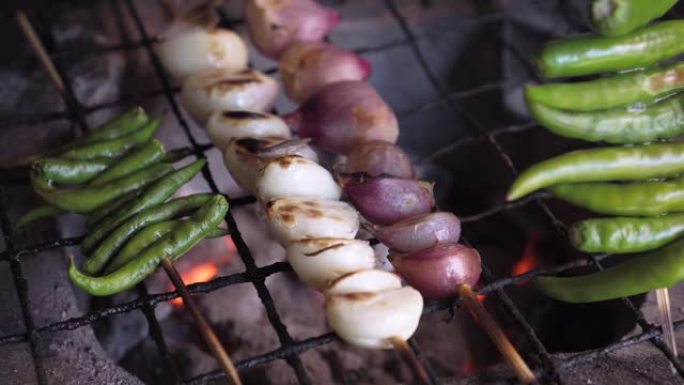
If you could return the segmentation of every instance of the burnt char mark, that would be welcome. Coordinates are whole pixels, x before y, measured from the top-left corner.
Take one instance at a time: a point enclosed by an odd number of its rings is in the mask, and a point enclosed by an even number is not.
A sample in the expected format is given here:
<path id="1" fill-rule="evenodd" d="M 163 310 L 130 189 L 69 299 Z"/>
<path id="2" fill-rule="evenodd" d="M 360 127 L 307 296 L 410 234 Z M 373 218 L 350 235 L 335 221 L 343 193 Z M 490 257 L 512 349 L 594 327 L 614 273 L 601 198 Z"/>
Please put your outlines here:
<path id="1" fill-rule="evenodd" d="M 254 138 L 241 138 L 236 141 L 236 144 L 251 153 L 257 153 L 262 150 L 265 146 L 265 142 L 262 140 Z"/>
<path id="2" fill-rule="evenodd" d="M 265 119 L 269 117 L 265 114 L 249 111 L 224 111 L 223 116 L 230 119 Z"/>
<path id="3" fill-rule="evenodd" d="M 345 245 L 344 243 L 337 243 L 323 248 L 313 252 L 304 254 L 304 255 L 308 257 L 312 257 L 318 255 L 327 251 L 336 249 L 342 247 L 346 246 Z"/>

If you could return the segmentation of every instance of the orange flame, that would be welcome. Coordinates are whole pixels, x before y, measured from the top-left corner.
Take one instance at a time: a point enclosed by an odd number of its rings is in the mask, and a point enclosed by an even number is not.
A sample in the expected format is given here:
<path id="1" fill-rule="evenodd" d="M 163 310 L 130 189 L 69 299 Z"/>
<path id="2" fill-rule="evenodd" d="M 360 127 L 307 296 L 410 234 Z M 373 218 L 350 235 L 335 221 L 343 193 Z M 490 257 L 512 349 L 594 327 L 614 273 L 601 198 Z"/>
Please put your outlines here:
<path id="1" fill-rule="evenodd" d="M 484 302 L 486 298 L 486 294 L 476 294 L 476 299 L 481 303 L 483 303 Z"/>
<path id="2" fill-rule="evenodd" d="M 538 236 L 530 236 L 527 240 L 523 250 L 522 256 L 514 265 L 511 272 L 512 275 L 520 275 L 528 272 L 536 268 L 540 265 L 537 250 L 538 240 Z M 521 281 L 516 284 L 519 285 L 524 285 L 528 283 L 528 281 Z"/>
<path id="3" fill-rule="evenodd" d="M 470 359 L 468 359 L 464 364 L 461 370 L 464 375 L 470 375 L 476 372 L 478 368 L 474 360 Z"/>
<path id="4" fill-rule="evenodd" d="M 185 272 L 181 273 L 181 276 L 185 284 L 188 285 L 195 283 L 208 281 L 215 277 L 218 273 L 218 267 L 212 262 L 205 262 L 196 265 L 191 268 Z M 177 297 L 171 301 L 172 305 L 179 308 L 183 307 L 183 301 L 181 297 Z"/>

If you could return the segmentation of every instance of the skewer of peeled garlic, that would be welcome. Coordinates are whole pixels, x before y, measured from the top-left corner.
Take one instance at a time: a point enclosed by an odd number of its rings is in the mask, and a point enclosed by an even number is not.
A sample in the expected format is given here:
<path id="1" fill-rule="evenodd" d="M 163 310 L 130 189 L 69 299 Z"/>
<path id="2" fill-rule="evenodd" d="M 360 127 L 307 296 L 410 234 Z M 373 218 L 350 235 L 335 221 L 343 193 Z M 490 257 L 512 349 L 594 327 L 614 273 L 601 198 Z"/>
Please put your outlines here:
<path id="1" fill-rule="evenodd" d="M 290 242 L 304 239 L 333 238 L 353 239 L 358 231 L 360 226 L 358 212 L 351 206 L 344 202 L 317 198 L 289 197 L 269 201 L 265 206 L 267 221 L 273 235 L 282 245 L 286 245 Z"/>
<path id="2" fill-rule="evenodd" d="M 318 238 L 293 241 L 287 244 L 286 251 L 287 258 L 300 280 L 322 292 L 335 278 L 360 270 L 372 269 L 375 263 L 374 251 L 367 241 L 354 239 L 334 238 Z"/>
<path id="3" fill-rule="evenodd" d="M 255 184 L 257 196 L 264 201 L 275 198 L 294 197 L 313 197 L 337 200 L 341 195 L 341 189 L 329 171 L 312 160 L 294 155 L 290 155 L 268 160 L 266 164 L 258 173 Z"/>
<path id="4" fill-rule="evenodd" d="M 190 115 L 200 124 L 204 124 L 213 112 L 219 111 L 242 110 L 261 112 L 269 111 L 272 107 L 278 92 L 278 86 L 275 80 L 259 71 L 251 69 L 246 69 L 236 72 L 230 69 L 214 69 L 195 73 L 183 82 L 180 96 L 183 104 Z"/>
<path id="5" fill-rule="evenodd" d="M 268 159 L 290 155 L 294 155 L 309 159 L 315 162 L 318 160 L 317 155 L 313 149 L 307 144 L 308 140 L 295 139 L 291 139 L 280 137 L 264 137 L 259 139 L 251 138 L 234 138 L 229 140 L 224 151 L 224 163 L 234 179 L 241 188 L 253 194 L 256 192 L 256 181 L 258 173 L 265 165 Z"/>
<path id="6" fill-rule="evenodd" d="M 238 138 L 247 138 L 278 137 L 289 138 L 291 135 L 290 129 L 281 118 L 276 115 L 260 112 L 236 110 L 237 111 L 230 110 L 228 111 L 215 111 L 209 118 L 205 128 L 210 139 L 215 146 L 221 149 L 225 149 L 231 139 Z"/>
<path id="7" fill-rule="evenodd" d="M 341 338 L 354 345 L 374 349 L 385 349 L 394 347 L 393 338 L 398 338 L 405 341 L 412 336 L 418 325 L 423 308 L 423 299 L 418 291 L 408 286 L 402 287 L 400 278 L 394 274 L 379 270 L 361 270 L 341 277 L 334 281 L 326 292 L 325 306 L 328 322 Z"/>

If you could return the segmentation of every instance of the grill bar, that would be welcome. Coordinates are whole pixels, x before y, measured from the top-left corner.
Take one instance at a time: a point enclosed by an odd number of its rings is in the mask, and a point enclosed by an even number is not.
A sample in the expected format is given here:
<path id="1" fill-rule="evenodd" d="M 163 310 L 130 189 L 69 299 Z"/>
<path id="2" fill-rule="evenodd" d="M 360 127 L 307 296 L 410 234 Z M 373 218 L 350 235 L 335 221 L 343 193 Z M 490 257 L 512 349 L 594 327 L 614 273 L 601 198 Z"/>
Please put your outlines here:
<path id="1" fill-rule="evenodd" d="M 79 328 L 112 315 L 141 309 L 148 319 L 151 336 L 157 345 L 167 370 L 176 383 L 181 381 L 174 369 L 158 323 L 153 312 L 154 306 L 180 296 L 176 291 L 152 295 L 141 292 L 138 298 L 126 303 L 101 309 L 76 317 L 36 328 L 31 317 L 28 289 L 21 270 L 21 258 L 48 250 L 76 245 L 80 238 L 66 238 L 18 248 L 14 246 L 10 223 L 0 202 L 0 222 L 7 247 L 0 255 L 0 261 L 9 261 L 27 329 L 25 333 L 0 336 L 0 346 L 13 343 L 26 342 L 30 344 L 40 385 L 47 383 L 41 362 L 35 350 L 35 341 L 40 334 Z M 482 294 L 496 292 L 498 300 L 523 330 L 542 360 L 542 366 L 534 369 L 546 382 L 559 383 L 561 372 L 592 361 L 614 351 L 649 341 L 661 350 L 682 374 L 682 368 L 661 340 L 662 332 L 660 328 L 645 321 L 642 313 L 627 299 L 624 303 L 633 313 L 643 331 L 641 334 L 613 343 L 603 348 L 579 353 L 563 360 L 551 359 L 532 328 L 503 289 L 518 282 L 530 279 L 542 274 L 555 274 L 579 266 L 594 265 L 600 268 L 600 262 L 610 255 L 604 254 L 571 261 L 553 267 L 536 269 L 518 276 L 494 279 L 485 267 L 483 277 L 487 284 L 477 291 Z M 280 319 L 265 284 L 265 277 L 292 269 L 287 263 L 281 262 L 257 268 L 230 212 L 226 218 L 238 251 L 247 268 L 246 272 L 216 278 L 208 282 L 187 286 L 191 293 L 209 292 L 235 284 L 250 282 L 254 285 L 281 342 L 281 347 L 268 353 L 248 358 L 236 364 L 240 370 L 283 359 L 292 366 L 301 384 L 311 383 L 299 359 L 301 352 L 338 341 L 338 337 L 331 333 L 295 342 Z M 485 141 L 490 143 L 515 175 L 516 166 L 497 140 L 500 135 L 516 134 L 539 126 L 532 122 L 487 131 L 461 108 L 457 101 L 462 98 L 500 89 L 503 83 L 484 84 L 470 90 L 448 93 L 429 68 L 416 42 L 425 36 L 416 36 L 392 0 L 386 0 L 386 5 L 404 32 L 405 38 L 376 47 L 356 48 L 359 53 L 375 52 L 406 45 L 410 45 L 427 76 L 441 97 L 435 100 L 398 113 L 404 115 L 411 115 L 446 103 L 464 116 L 477 131 L 472 135 L 453 141 L 421 161 L 429 161 L 445 155 L 456 149 Z M 153 39 L 148 36 L 132 1 L 126 0 L 125 4 L 141 35 L 141 40 L 99 49 L 94 54 L 143 48 L 147 49 L 163 89 L 123 97 L 117 100 L 86 107 L 78 105 L 84 115 L 100 110 L 165 95 L 179 123 L 183 128 L 196 156 L 202 157 L 211 145 L 197 143 L 174 100 L 174 94 L 179 90 L 171 86 L 151 48 Z M 546 195 L 542 193 L 518 202 L 503 204 L 463 218 L 463 223 L 473 223 L 497 214 L 525 206 L 531 202 L 540 205 L 564 242 L 566 225 L 555 216 L 543 201 Z M 59 111 L 36 115 L 19 115 L 0 118 L 0 127 L 22 124 L 37 124 L 57 120 L 77 121 L 74 111 Z M 454 300 L 426 303 L 425 313 L 453 309 Z M 185 384 L 198 384 L 207 380 L 225 377 L 222 372 L 214 371 L 186 381 Z M 410 341 L 435 384 L 440 382 L 415 341 Z M 502 15 L 496 13 L 477 16 L 473 21 L 485 23 L 505 21 Z M 532 76 L 535 72 L 524 57 L 501 37 L 503 47 L 511 51 L 524 64 Z M 53 38 L 46 36 L 52 49 L 48 51 L 53 59 L 65 53 L 56 49 Z M 231 207 L 255 202 L 253 197 L 231 199 Z M 205 168 L 203 175 L 214 192 L 218 190 L 209 169 Z M 0 179 L 0 183 L 6 186 L 27 182 Z M 243 23 L 243 20 L 226 21 L 224 16 L 223 24 Z M 684 321 L 677 321 L 674 326 L 679 329 Z M 111 0 L 115 8 L 121 1 Z M 0 189 L 0 198 L 5 191 Z"/>

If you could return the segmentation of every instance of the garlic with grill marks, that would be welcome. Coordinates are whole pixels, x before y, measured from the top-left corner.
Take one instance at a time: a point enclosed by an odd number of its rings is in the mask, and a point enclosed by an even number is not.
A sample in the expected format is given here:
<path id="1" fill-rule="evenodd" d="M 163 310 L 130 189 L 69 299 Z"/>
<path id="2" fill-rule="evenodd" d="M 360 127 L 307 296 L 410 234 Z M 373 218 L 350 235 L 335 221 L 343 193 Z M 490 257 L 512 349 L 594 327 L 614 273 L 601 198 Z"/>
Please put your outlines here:
<path id="1" fill-rule="evenodd" d="M 315 162 L 305 158 L 291 155 L 272 159 L 259 171 L 256 180 L 256 188 L 257 196 L 265 201 L 273 198 L 296 197 L 316 197 L 326 199 L 339 199 L 341 195 L 341 189 L 329 171 Z"/>
<path id="2" fill-rule="evenodd" d="M 353 239 L 359 229 L 359 219 L 358 212 L 351 206 L 345 202 L 315 198 L 297 198 L 291 197 L 272 200 L 265 205 L 267 220 L 272 234 L 280 243 L 285 245 L 292 241 L 319 238 L 336 238 Z"/>
<path id="3" fill-rule="evenodd" d="M 325 306 L 328 322 L 338 335 L 348 343 L 365 348 L 382 349 L 392 348 L 393 346 L 389 339 L 395 336 L 404 340 L 409 339 L 417 328 L 423 309 L 423 299 L 420 293 L 411 287 L 402 287 L 400 279 L 392 273 L 376 270 L 362 270 L 341 277 L 334 281 L 326 292 L 326 299 Z"/>
<path id="4" fill-rule="evenodd" d="M 182 86 L 180 97 L 183 104 L 187 111 L 197 122 L 204 124 L 212 113 L 217 111 L 236 110 L 242 110 L 260 112 L 265 112 L 271 109 L 278 93 L 278 85 L 273 78 L 253 69 L 247 69 L 237 72 L 225 69 L 217 69 L 196 73 L 185 80 Z"/>
<path id="5" fill-rule="evenodd" d="M 317 155 L 313 149 L 307 144 L 308 140 L 296 139 L 291 139 L 280 137 L 264 137 L 259 139 L 253 138 L 234 138 L 229 140 L 224 152 L 224 163 L 234 179 L 241 188 L 253 194 L 256 192 L 256 180 L 259 170 L 261 170 L 269 159 L 289 155 L 296 155 L 317 162 Z"/>
<path id="6" fill-rule="evenodd" d="M 321 291 L 325 289 L 329 283 L 340 276 L 359 270 L 370 269 L 375 265 L 374 251 L 367 241 L 338 238 L 318 238 L 316 239 L 307 239 L 291 242 L 287 245 L 286 252 L 287 258 L 300 280 Z"/>
<path id="7" fill-rule="evenodd" d="M 270 137 L 280 137 L 289 138 L 291 135 L 289 128 L 281 118 L 275 115 L 266 113 L 247 111 L 216 111 L 210 117 L 205 127 L 208 135 L 214 145 L 221 149 L 225 149 L 231 139 L 249 137 L 253 138 Z"/>

